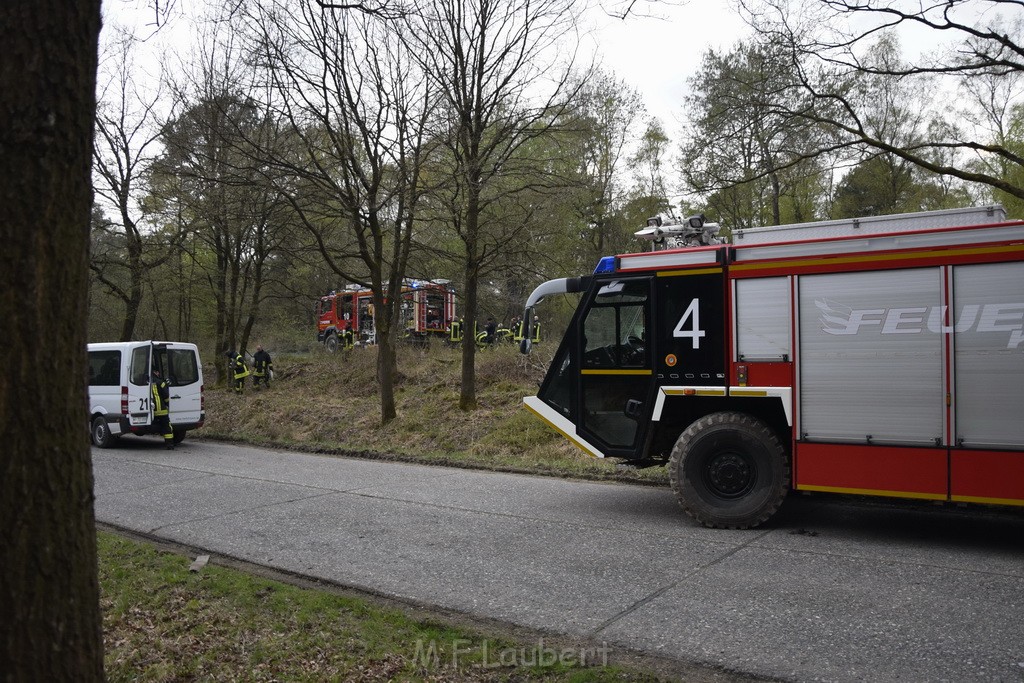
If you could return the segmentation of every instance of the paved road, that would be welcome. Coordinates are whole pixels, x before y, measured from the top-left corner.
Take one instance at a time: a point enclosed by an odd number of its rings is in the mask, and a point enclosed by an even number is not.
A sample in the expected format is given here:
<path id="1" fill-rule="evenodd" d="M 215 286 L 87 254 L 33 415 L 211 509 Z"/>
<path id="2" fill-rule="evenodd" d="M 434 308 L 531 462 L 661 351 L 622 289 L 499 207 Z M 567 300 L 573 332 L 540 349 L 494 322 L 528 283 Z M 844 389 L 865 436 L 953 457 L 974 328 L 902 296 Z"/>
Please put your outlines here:
<path id="1" fill-rule="evenodd" d="M 93 449 L 97 520 L 207 550 L 408 600 L 579 638 L 581 642 L 602 642 L 758 676 L 801 680 L 1024 681 L 1024 514 L 909 507 L 833 499 L 793 497 L 768 527 L 749 531 L 707 530 L 693 524 L 679 511 L 670 490 L 309 455 L 191 440 L 169 453 L 154 439 L 123 439 L 113 450 Z"/>

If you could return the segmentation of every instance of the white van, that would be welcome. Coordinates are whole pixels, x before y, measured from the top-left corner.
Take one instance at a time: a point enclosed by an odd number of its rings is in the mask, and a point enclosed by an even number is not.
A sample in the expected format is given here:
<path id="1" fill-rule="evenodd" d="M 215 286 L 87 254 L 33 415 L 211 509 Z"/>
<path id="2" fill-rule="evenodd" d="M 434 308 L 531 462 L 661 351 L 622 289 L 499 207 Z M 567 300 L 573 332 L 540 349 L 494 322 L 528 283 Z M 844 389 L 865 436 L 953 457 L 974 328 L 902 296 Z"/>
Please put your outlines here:
<path id="1" fill-rule="evenodd" d="M 197 346 L 190 343 L 158 341 L 137 341 L 88 344 L 90 430 L 93 444 L 102 448 L 110 447 L 120 436 L 127 434 L 146 435 L 160 432 L 153 425 L 153 409 L 151 403 L 150 369 L 154 364 L 160 368 L 170 387 L 169 416 L 175 443 L 181 442 L 188 431 L 202 426 L 205 419 L 204 392 L 201 362 Z"/>

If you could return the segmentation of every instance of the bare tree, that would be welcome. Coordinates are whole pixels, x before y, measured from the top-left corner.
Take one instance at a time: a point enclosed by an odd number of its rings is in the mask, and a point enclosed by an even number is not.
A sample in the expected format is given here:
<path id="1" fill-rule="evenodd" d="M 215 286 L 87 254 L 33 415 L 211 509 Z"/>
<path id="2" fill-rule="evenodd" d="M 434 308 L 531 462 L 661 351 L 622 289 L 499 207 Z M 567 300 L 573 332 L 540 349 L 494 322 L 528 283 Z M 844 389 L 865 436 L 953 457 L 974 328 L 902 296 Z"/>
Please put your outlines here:
<path id="1" fill-rule="evenodd" d="M 159 199 L 183 215 L 181 221 L 199 238 L 198 249 L 188 257 L 206 271 L 209 290 L 215 303 L 214 328 L 216 349 L 221 353 L 230 349 L 244 352 L 264 295 L 265 264 L 285 238 L 280 212 L 282 200 L 266 176 L 264 163 L 257 152 L 266 141 L 276 139 L 277 131 L 252 90 L 252 66 L 243 56 L 235 27 L 226 21 L 210 21 L 175 88 L 177 113 L 165 124 L 161 136 L 167 150 L 155 165 L 151 190 Z"/>
<path id="2" fill-rule="evenodd" d="M 954 177 L 967 182 L 984 184 L 1018 198 L 1024 198 L 1021 174 L 1005 171 L 1024 167 L 1024 156 L 984 126 L 945 125 L 929 127 L 939 135 L 923 137 L 905 145 L 875 136 L 864 118 L 864 102 L 855 98 L 847 86 L 851 78 L 871 77 L 905 81 L 925 77 L 948 77 L 970 86 L 979 79 L 1017 79 L 1024 70 L 1024 26 L 1019 12 L 1024 5 L 1018 0 L 950 0 L 939 3 L 920 3 L 907 0 L 743 0 L 743 6 L 759 34 L 801 67 L 797 86 L 812 99 L 812 106 L 782 112 L 830 127 L 850 145 L 862 145 L 900 158 L 933 173 Z M 906 27 L 933 32 L 936 43 L 944 41 L 952 47 L 896 64 L 864 60 L 868 47 L 876 43 L 881 34 Z M 944 105 L 954 94 L 938 86 L 931 93 L 944 101 L 936 106 L 936 112 L 963 119 L 962 108 Z"/>
<path id="3" fill-rule="evenodd" d="M 529 142 L 547 134 L 581 85 L 571 86 L 572 51 L 561 64 L 557 50 L 576 29 L 578 3 L 574 0 L 424 0 L 409 17 L 403 34 L 443 101 L 435 135 L 444 142 L 451 167 L 445 202 L 449 210 L 446 218 L 463 244 L 465 330 L 475 330 L 481 271 L 494 252 L 487 246 L 488 219 L 494 206 L 519 188 L 529 188 L 536 180 L 521 167 L 516 175 L 510 166 L 520 149 Z M 476 407 L 475 380 L 475 344 L 463 344 L 460 409 L 469 410 Z"/>
<path id="4" fill-rule="evenodd" d="M 386 423 L 397 416 L 395 403 L 396 349 L 403 322 L 400 315 L 401 291 L 406 274 L 419 202 L 427 185 L 422 170 L 429 150 L 425 140 L 425 125 L 434 105 L 433 92 L 390 25 L 363 14 L 326 11 L 305 4 L 297 10 L 287 3 L 269 3 L 251 9 L 250 15 L 257 42 L 253 49 L 263 64 L 269 103 L 284 126 L 282 136 L 288 144 L 262 150 L 277 188 L 315 242 L 329 268 L 341 279 L 368 287 L 373 293 L 382 422 Z"/>
<path id="5" fill-rule="evenodd" d="M 88 242 L 91 199 L 90 174 L 100 12 L 99 0 L 74 2 L 12 0 L 0 13 L 0 40 L 5 48 L 0 68 L 0 235 L 4 247 L 0 256 L 0 309 L 6 334 L 0 355 L 5 377 L 0 383 L 0 410 L 4 416 L 4 454 L 0 464 L 0 542 L 4 564 L 0 580 L 0 670 L 6 680 L 103 680 L 103 660 L 90 451 L 86 434 L 86 308 L 88 284 Z"/>
<path id="6" fill-rule="evenodd" d="M 112 233 L 109 240 L 97 234 L 98 241 L 109 247 L 94 252 L 90 266 L 96 277 L 122 304 L 124 309 L 119 339 L 127 341 L 133 338 L 143 297 L 145 272 L 167 261 L 171 253 L 171 248 L 156 249 L 156 254 L 144 259 L 146 218 L 138 195 L 158 145 L 160 130 L 156 109 L 160 96 L 159 91 L 144 93 L 135 84 L 134 38 L 115 27 L 113 39 L 101 63 L 101 70 L 107 80 L 100 85 L 96 122 L 96 142 L 93 155 L 96 193 L 116 215 L 116 219 L 95 224 L 94 231 Z"/>

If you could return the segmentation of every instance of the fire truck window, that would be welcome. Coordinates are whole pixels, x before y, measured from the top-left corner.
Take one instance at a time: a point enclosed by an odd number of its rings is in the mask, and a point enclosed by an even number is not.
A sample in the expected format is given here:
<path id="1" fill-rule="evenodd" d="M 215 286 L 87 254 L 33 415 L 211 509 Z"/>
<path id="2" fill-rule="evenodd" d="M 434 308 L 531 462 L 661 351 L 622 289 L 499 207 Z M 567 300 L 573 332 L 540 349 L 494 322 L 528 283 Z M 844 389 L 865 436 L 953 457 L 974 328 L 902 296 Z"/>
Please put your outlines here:
<path id="1" fill-rule="evenodd" d="M 400 306 L 402 319 L 404 319 L 406 330 L 413 330 L 417 329 L 416 312 L 414 301 L 414 296 L 412 292 L 407 292 L 402 295 L 402 301 Z"/>
<path id="2" fill-rule="evenodd" d="M 646 342 L 646 314 L 647 282 L 613 282 L 601 289 L 591 309 L 587 314 L 584 324 L 583 368 L 645 367 L 647 361 Z"/>
<path id="3" fill-rule="evenodd" d="M 110 351 L 89 351 L 89 386 L 116 386 L 120 384 L 120 371 L 121 355 L 120 351 L 114 350 Z"/>
<path id="4" fill-rule="evenodd" d="M 331 313 L 333 306 L 333 298 L 325 298 L 320 300 L 320 310 L 319 315 L 323 316 Z"/>
<path id="5" fill-rule="evenodd" d="M 149 382 L 150 362 L 149 357 L 149 346 L 142 346 L 133 349 L 132 354 L 130 376 L 131 383 L 138 386 L 147 385 Z"/>
<path id="6" fill-rule="evenodd" d="M 351 294 L 340 298 L 339 300 L 341 319 L 346 320 L 350 320 L 352 311 L 352 299 Z"/>
<path id="7" fill-rule="evenodd" d="M 591 310 L 588 315 L 584 327 L 584 340 L 583 367 L 588 368 L 611 368 L 617 366 L 616 333 L 617 307 L 599 307 Z"/>
<path id="8" fill-rule="evenodd" d="M 552 367 L 558 368 L 543 388 L 538 394 L 541 398 L 555 408 L 566 417 L 571 419 L 572 411 L 572 406 L 575 401 L 576 387 L 574 370 L 568 345 L 563 345 L 559 353 L 552 362 Z"/>
<path id="9" fill-rule="evenodd" d="M 443 314 L 443 306 L 444 300 L 442 295 L 437 293 L 427 293 L 427 300 L 426 323 L 428 329 L 440 329 L 444 327 Z"/>

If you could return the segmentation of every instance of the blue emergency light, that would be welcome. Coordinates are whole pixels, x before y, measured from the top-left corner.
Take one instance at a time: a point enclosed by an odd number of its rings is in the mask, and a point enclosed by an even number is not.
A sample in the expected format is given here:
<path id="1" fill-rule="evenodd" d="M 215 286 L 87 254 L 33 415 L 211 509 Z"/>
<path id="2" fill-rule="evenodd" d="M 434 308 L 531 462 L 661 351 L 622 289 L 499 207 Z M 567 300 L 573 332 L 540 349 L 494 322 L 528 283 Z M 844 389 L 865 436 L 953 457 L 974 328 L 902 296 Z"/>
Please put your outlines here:
<path id="1" fill-rule="evenodd" d="M 616 256 L 606 256 L 601 258 L 594 271 L 593 275 L 616 272 Z"/>

